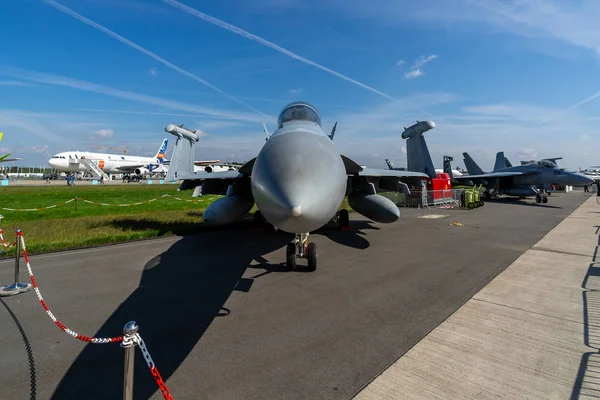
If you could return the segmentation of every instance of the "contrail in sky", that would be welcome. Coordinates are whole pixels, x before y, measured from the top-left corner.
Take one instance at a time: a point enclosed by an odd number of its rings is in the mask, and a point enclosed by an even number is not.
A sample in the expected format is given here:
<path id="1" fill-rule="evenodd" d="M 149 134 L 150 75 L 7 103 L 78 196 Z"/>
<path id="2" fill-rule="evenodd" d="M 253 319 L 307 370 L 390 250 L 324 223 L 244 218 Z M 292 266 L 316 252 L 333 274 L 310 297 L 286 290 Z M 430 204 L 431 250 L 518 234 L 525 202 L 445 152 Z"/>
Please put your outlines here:
<path id="1" fill-rule="evenodd" d="M 228 30 L 248 39 L 252 40 L 309 65 L 316 67 L 340 78 L 378 94 L 391 100 L 397 100 L 391 96 L 369 86 L 307 59 L 277 45 L 262 38 L 230 24 L 208 15 L 174 0 L 161 0 L 164 2 L 215 25 Z"/>
<path id="2" fill-rule="evenodd" d="M 101 25 L 81 15 L 53 0 L 40 0 L 46 3 L 84 23 L 100 31 L 145 54 L 157 61 L 178 72 L 203 84 L 232 100 L 248 108 L 264 117 L 269 118 L 269 117 L 246 103 L 227 93 L 206 81 L 195 75 L 177 66 L 146 49 Z"/>

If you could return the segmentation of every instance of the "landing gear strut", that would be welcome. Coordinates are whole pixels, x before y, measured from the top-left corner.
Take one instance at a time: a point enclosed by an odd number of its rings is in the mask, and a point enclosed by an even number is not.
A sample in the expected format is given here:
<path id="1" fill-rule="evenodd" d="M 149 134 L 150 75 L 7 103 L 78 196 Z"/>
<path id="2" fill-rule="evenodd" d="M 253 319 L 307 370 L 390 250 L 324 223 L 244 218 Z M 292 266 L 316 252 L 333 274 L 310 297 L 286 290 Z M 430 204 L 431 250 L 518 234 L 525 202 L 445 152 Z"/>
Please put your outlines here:
<path id="1" fill-rule="evenodd" d="M 317 267 L 317 252 L 316 243 L 309 243 L 308 240 L 309 233 L 303 233 L 299 234 L 296 234 L 294 240 L 286 246 L 286 262 L 289 269 L 294 271 L 296 268 L 296 258 L 307 258 L 308 262 L 308 271 L 315 271 Z"/>

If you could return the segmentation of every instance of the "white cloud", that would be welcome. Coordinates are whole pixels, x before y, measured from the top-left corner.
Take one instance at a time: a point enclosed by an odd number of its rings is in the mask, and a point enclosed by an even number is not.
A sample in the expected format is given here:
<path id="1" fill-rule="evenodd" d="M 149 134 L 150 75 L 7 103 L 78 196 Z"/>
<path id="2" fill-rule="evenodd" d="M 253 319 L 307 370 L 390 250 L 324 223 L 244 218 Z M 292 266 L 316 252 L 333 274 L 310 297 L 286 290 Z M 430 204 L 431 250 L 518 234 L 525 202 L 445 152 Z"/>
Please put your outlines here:
<path id="1" fill-rule="evenodd" d="M 49 149 L 48 145 L 45 145 L 41 146 L 30 146 L 19 149 L 24 152 L 28 152 L 30 153 L 48 155 L 48 151 Z"/>
<path id="2" fill-rule="evenodd" d="M 409 71 L 404 74 L 405 79 L 413 79 L 423 75 L 425 73 L 421 69 L 424 65 L 438 57 L 434 53 L 432 55 L 426 56 L 423 55 L 419 56 L 411 66 Z"/>
<path id="3" fill-rule="evenodd" d="M 36 72 L 8 66 L 4 65 L 0 65 L 0 75 L 12 76 L 20 79 L 80 90 L 84 91 L 97 93 L 109 96 L 153 105 L 165 108 L 196 113 L 219 118 L 246 120 L 257 123 L 262 123 L 266 119 L 253 113 L 245 112 L 238 112 L 227 110 L 210 108 L 168 99 L 116 89 L 109 87 L 67 77 Z M 277 118 L 272 116 L 268 116 L 269 120 Z"/>
<path id="4" fill-rule="evenodd" d="M 417 59 L 411 67 L 411 69 L 415 70 L 418 69 L 423 66 L 427 63 L 437 58 L 437 55 L 433 54 L 426 57 L 422 55 L 417 58 Z"/>
<path id="5" fill-rule="evenodd" d="M 2 80 L 4 81 L 0 81 L 0 86 L 27 86 L 27 84 L 23 82 L 14 80 Z"/>
<path id="6" fill-rule="evenodd" d="M 586 142 L 588 142 L 592 140 L 592 137 L 588 135 L 584 134 L 583 134 L 581 135 L 580 136 L 580 140 Z"/>
<path id="7" fill-rule="evenodd" d="M 557 109 L 524 103 L 512 102 L 466 106 L 459 107 L 464 99 L 449 93 L 422 93 L 417 96 L 409 96 L 396 103 L 370 107 L 357 112 L 347 112 L 341 115 L 323 117 L 323 122 L 339 120 L 336 145 L 345 156 L 355 158 L 357 162 L 371 166 L 385 167 L 383 162 L 386 157 L 401 165 L 406 156 L 402 148 L 407 145 L 400 135 L 404 128 L 424 117 L 414 109 L 425 106 L 435 114 L 431 119 L 436 123 L 436 127 L 424 134 L 435 166 L 441 168 L 443 155 L 454 156 L 453 166 L 463 166 L 462 153 L 468 151 L 484 170 L 492 170 L 497 151 L 504 151 L 506 157 L 515 165 L 519 165 L 520 161 L 544 157 L 562 157 L 561 166 L 574 169 L 579 165 L 593 165 L 598 161 L 593 155 L 583 156 L 580 141 L 565 140 L 565 132 L 574 132 L 594 138 L 597 121 L 578 110 L 570 110 L 564 117 L 540 129 L 536 124 L 538 120 L 555 114 Z M 378 154 L 381 158 L 372 158 L 371 154 Z"/>
<path id="8" fill-rule="evenodd" d="M 538 152 L 534 149 L 530 148 L 521 148 L 519 151 L 519 157 L 525 160 L 522 161 L 537 160 L 538 155 Z"/>
<path id="9" fill-rule="evenodd" d="M 403 60 L 399 60 L 396 64 L 396 66 L 400 67 L 401 66 L 406 62 Z"/>
<path id="10" fill-rule="evenodd" d="M 199 137 L 206 137 L 210 135 L 206 132 L 200 129 L 196 129 L 195 132 L 198 136 Z"/>
<path id="11" fill-rule="evenodd" d="M 404 75 L 406 79 L 413 79 L 423 75 L 423 72 L 419 69 L 411 71 L 405 73 Z"/>
<path id="12" fill-rule="evenodd" d="M 93 139 L 94 138 L 96 138 L 103 139 L 110 138 L 114 135 L 114 131 L 111 129 L 100 129 L 96 131 L 92 134 Z"/>
<path id="13" fill-rule="evenodd" d="M 81 22 L 92 27 L 125 44 L 130 47 L 139 51 L 173 70 L 198 82 L 206 86 L 228 98 L 250 109 L 256 113 L 265 117 L 267 117 L 263 113 L 237 98 L 227 93 L 203 79 L 180 67 L 166 60 L 152 52 L 99 24 L 79 14 L 65 6 L 53 0 L 41 0 L 49 5 L 66 14 L 71 16 Z"/>
<path id="14" fill-rule="evenodd" d="M 158 72 L 156 68 L 154 67 L 149 70 L 150 75 L 155 76 L 159 75 L 158 74 Z"/>
<path id="15" fill-rule="evenodd" d="M 242 29 L 192 8 L 174 0 L 162 0 L 163 2 L 210 23 L 234 33 L 245 38 L 263 45 L 308 65 L 315 67 L 344 80 L 394 101 L 393 97 L 374 88 L 342 74 L 296 54 L 269 41 L 263 38 L 248 32 Z"/>
<path id="16" fill-rule="evenodd" d="M 304 92 L 304 89 L 303 88 L 299 88 L 297 89 L 291 89 L 290 92 L 291 95 L 296 95 L 300 94 Z"/>

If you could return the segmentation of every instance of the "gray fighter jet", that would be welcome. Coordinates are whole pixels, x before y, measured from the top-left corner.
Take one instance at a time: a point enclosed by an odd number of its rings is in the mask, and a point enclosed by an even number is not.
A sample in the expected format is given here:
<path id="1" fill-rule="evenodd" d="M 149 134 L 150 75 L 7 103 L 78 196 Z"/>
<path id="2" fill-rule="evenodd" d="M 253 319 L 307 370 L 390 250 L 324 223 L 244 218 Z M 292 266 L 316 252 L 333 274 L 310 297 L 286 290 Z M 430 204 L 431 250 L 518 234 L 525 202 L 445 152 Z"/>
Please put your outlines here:
<path id="1" fill-rule="evenodd" d="M 484 196 L 487 200 L 493 196 L 503 195 L 523 197 L 535 196 L 537 203 L 547 203 L 548 199 L 545 191 L 553 184 L 579 186 L 585 186 L 590 184 L 594 181 L 580 173 L 566 171 L 558 167 L 554 161 L 561 158 L 547 159 L 525 165 L 506 167 L 510 163 L 505 157 L 503 152 L 498 152 L 494 172 L 485 173 L 467 153 L 463 153 L 465 165 L 468 171 L 468 175 L 454 176 L 448 159 L 444 166 L 444 171 L 449 174 L 453 183 L 464 184 L 473 186 L 480 184 L 486 187 Z M 423 134 L 436 126 L 432 121 L 418 121 L 415 125 L 405 129 L 401 137 L 407 140 L 407 149 L 408 171 L 424 172 L 431 177 L 435 177 L 435 170 Z"/>
<path id="2" fill-rule="evenodd" d="M 552 184 L 575 186 L 585 186 L 590 184 L 594 181 L 580 173 L 566 171 L 558 167 L 555 161 L 561 158 L 546 159 L 511 167 L 502 167 L 507 163 L 502 151 L 497 154 L 494 172 L 485 173 L 474 161 L 466 151 L 463 156 L 469 175 L 454 178 L 460 183 L 475 184 L 482 184 L 486 189 L 484 196 L 487 200 L 493 196 L 505 195 L 509 196 L 526 197 L 535 196 L 537 203 L 548 203 L 546 192 Z"/>
<path id="3" fill-rule="evenodd" d="M 314 271 L 317 266 L 317 253 L 316 244 L 308 241 L 309 233 L 322 227 L 334 219 L 344 228 L 349 226 L 348 210 L 339 210 L 344 198 L 348 195 L 348 203 L 355 211 L 376 222 L 389 223 L 396 221 L 400 215 L 398 207 L 390 200 L 376 193 L 384 191 L 401 191 L 409 194 L 408 184 L 419 186 L 421 179 L 428 178 L 424 173 L 364 168 L 352 160 L 340 154 L 333 142 L 336 125 L 330 134 L 326 134 L 322 128 L 320 115 L 316 108 L 305 102 L 294 102 L 284 107 L 279 116 L 277 130 L 271 134 L 265 129 L 266 141 L 256 157 L 235 171 L 194 174 L 192 168 L 193 146 L 199 139 L 195 132 L 176 125 L 168 125 L 164 130 L 178 137 L 166 180 L 182 179 L 181 189 L 194 189 L 194 195 L 215 194 L 226 195 L 208 206 L 202 217 L 207 224 L 224 225 L 249 212 L 255 203 L 259 211 L 254 215 L 259 221 L 263 218 L 277 229 L 295 234 L 295 238 L 287 247 L 287 265 L 290 270 L 296 268 L 296 258 L 308 258 L 308 270 Z"/>

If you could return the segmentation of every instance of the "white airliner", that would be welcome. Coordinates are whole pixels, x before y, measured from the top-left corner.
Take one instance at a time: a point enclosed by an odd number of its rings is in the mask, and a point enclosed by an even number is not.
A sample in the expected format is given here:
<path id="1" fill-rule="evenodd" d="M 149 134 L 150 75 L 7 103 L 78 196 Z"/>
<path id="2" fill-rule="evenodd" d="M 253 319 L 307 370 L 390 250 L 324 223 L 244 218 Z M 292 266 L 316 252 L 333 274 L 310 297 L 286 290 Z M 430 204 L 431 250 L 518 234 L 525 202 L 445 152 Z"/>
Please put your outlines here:
<path id="1" fill-rule="evenodd" d="M 53 168 L 66 172 L 87 172 L 90 168 L 79 160 L 88 159 L 104 172 L 116 174 L 121 173 L 134 173 L 138 175 L 146 175 L 152 173 L 167 172 L 169 161 L 165 159 L 166 151 L 168 143 L 168 139 L 164 139 L 159 149 L 154 157 L 146 157 L 99 153 L 72 151 L 58 153 L 47 162 Z M 212 165 L 221 161 L 219 160 L 210 160 L 206 161 L 194 161 L 196 171 L 213 172 L 232 169 L 228 166 Z"/>
<path id="2" fill-rule="evenodd" d="M 150 172 L 161 172 L 164 163 L 168 139 L 164 139 L 158 151 L 154 157 L 146 157 L 99 153 L 73 151 L 61 152 L 49 159 L 48 164 L 54 168 L 66 172 L 86 172 L 90 168 L 79 160 L 87 159 L 96 164 L 99 169 L 106 173 L 127 173 L 146 174 Z"/>

